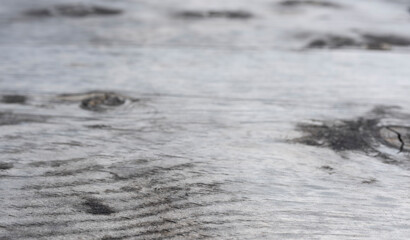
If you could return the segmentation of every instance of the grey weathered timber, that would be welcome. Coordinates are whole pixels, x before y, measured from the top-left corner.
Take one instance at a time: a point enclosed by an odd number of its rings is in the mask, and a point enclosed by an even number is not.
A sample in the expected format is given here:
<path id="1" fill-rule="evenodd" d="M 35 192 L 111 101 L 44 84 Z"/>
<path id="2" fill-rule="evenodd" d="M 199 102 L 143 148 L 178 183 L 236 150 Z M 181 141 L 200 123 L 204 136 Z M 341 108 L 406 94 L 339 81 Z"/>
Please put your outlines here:
<path id="1" fill-rule="evenodd" d="M 410 240 L 410 53 L 408 1 L 378 0 L 313 1 L 235 0 L 185 1 L 181 0 L 65 1 L 43 0 L 0 0 L 0 239 L 329 239 L 389 239 Z"/>

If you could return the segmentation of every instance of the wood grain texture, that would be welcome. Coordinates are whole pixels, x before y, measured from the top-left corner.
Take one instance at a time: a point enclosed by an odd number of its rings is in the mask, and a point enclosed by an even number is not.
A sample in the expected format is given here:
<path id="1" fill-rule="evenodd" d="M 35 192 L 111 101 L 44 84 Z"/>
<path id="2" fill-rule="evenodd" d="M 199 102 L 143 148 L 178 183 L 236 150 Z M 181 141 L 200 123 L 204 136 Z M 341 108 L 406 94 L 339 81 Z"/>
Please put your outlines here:
<path id="1" fill-rule="evenodd" d="M 409 120 L 410 112 L 408 47 L 393 41 L 395 35 L 405 40 L 410 17 L 405 1 L 335 1 L 325 4 L 315 1 L 288 4 L 278 1 L 145 1 L 81 1 L 79 9 L 111 8 L 121 11 L 114 15 L 89 14 L 80 17 L 58 13 L 55 1 L 0 0 L 4 7 L 0 12 L 0 223 L 0 239 L 338 239 L 410 239 L 410 191 Z M 44 9 L 51 14 L 44 17 L 26 15 L 28 11 Z M 305 49 L 317 39 L 322 40 L 321 49 Z M 369 43 L 384 46 L 383 51 L 370 51 Z M 378 39 L 377 43 L 367 41 L 369 32 Z M 343 44 L 333 36 L 343 36 L 350 44 Z M 234 14 L 240 12 L 248 17 L 242 18 Z M 181 17 L 182 12 L 196 15 Z"/>

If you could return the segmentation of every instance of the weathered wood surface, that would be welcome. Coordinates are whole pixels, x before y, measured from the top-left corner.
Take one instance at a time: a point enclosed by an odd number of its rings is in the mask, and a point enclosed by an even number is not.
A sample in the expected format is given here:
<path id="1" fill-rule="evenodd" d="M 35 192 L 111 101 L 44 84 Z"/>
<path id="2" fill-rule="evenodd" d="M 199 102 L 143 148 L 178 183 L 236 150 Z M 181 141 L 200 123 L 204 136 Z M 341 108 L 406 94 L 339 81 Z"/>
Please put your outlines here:
<path id="1" fill-rule="evenodd" d="M 66 5 L 71 1 L 0 0 L 0 174 L 0 239 L 346 239 L 410 239 L 410 159 L 409 155 L 410 67 L 408 46 L 410 17 L 406 1 L 306 1 L 302 4 L 292 1 L 142 1 L 83 1 L 84 5 Z"/>

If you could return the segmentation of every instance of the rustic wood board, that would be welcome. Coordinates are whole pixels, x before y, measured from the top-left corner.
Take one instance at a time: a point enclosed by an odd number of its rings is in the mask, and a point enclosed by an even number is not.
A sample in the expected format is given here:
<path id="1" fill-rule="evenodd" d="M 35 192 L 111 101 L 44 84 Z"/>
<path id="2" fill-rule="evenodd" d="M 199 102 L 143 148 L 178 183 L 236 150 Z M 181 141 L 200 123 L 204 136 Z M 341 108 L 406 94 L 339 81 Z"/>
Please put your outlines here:
<path id="1" fill-rule="evenodd" d="M 405 145 L 409 138 L 408 132 L 410 111 L 410 67 L 408 49 L 393 44 L 391 51 L 367 51 L 364 46 L 352 44 L 340 49 L 310 50 L 303 49 L 314 37 L 300 37 L 308 32 L 314 35 L 320 32 L 341 32 L 350 36 L 379 23 L 371 32 L 385 34 L 388 28 L 396 34 L 408 26 L 407 7 L 402 1 L 335 2 L 339 7 L 301 6 L 293 10 L 278 8 L 275 1 L 189 1 L 93 1 L 123 11 L 119 16 L 70 17 L 58 12 L 45 17 L 26 16 L 25 11 L 55 6 L 55 1 L 23 1 L 1 0 L 0 59 L 0 188 L 1 195 L 0 239 L 326 239 L 410 239 L 410 158 L 407 144 L 400 150 L 400 142 L 393 131 L 398 131 Z M 101 96 L 101 92 L 116 94 L 125 104 L 97 109 L 81 107 L 82 101 L 90 97 Z M 253 14 L 250 20 L 230 18 L 222 13 L 194 16 L 201 19 L 180 19 L 182 11 L 209 11 L 224 9 L 245 10 Z M 322 22 L 323 16 L 329 16 L 330 27 Z M 360 31 L 346 31 L 355 24 Z M 374 11 L 362 16 L 367 6 Z M 304 20 L 310 24 L 294 27 Z M 88 91 L 100 91 L 91 96 Z M 344 22 L 345 16 L 353 16 Z"/>

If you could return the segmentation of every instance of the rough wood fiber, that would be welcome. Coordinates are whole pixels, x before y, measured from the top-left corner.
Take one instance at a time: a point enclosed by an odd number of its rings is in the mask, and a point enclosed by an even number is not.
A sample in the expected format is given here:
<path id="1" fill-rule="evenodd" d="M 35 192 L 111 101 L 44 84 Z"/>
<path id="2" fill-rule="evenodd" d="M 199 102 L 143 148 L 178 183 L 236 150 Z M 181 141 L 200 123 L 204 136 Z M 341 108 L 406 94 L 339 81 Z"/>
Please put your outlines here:
<path id="1" fill-rule="evenodd" d="M 226 0 L 195 1 L 169 0 L 79 1 L 74 4 L 69 1 L 0 0 L 0 212 L 0 239 L 315 239 L 410 239 L 410 159 L 409 155 L 410 67 L 407 45 L 410 16 L 406 1 L 268 1 Z"/>

